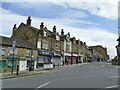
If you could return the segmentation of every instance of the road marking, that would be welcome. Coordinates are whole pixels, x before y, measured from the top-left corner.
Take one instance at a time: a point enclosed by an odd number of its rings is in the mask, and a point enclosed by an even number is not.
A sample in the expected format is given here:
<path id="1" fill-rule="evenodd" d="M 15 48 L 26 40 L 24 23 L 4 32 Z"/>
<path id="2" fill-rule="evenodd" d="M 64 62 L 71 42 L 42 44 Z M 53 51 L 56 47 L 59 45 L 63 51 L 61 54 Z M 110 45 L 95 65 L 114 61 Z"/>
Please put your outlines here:
<path id="1" fill-rule="evenodd" d="M 110 78 L 120 78 L 120 76 L 113 76 Z"/>
<path id="2" fill-rule="evenodd" d="M 41 88 L 49 84 L 50 83 L 52 82 L 46 82 L 48 83 L 43 83 L 45 84 L 41 85 L 38 87 L 36 88 Z"/>
<path id="3" fill-rule="evenodd" d="M 120 85 L 113 85 L 115 86 L 104 87 L 106 88 L 95 89 L 98 90 L 103 90 L 112 88 L 116 88 L 120 86 Z"/>
<path id="4" fill-rule="evenodd" d="M 105 87 L 105 89 L 114 88 L 119 87 L 120 85 L 115 85 L 113 86 Z"/>

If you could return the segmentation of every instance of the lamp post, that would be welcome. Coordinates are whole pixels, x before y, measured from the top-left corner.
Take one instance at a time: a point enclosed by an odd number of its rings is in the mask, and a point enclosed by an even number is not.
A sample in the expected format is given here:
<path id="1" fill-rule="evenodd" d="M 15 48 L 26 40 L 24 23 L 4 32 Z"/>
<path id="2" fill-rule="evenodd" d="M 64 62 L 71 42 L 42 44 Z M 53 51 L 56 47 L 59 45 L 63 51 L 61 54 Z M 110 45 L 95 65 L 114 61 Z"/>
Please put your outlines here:
<path id="1" fill-rule="evenodd" d="M 117 55 L 118 59 L 117 60 L 119 64 L 120 61 L 120 35 L 118 39 L 117 38 L 118 44 L 116 47 L 117 51 Z"/>
<path id="2" fill-rule="evenodd" d="M 12 47 L 13 53 L 13 55 L 12 66 L 11 74 L 13 74 L 14 62 L 14 51 L 16 43 L 16 41 L 13 41 Z"/>
<path id="3" fill-rule="evenodd" d="M 13 74 L 13 70 L 14 64 L 14 47 L 13 49 L 13 55 L 12 66 L 11 74 Z"/>

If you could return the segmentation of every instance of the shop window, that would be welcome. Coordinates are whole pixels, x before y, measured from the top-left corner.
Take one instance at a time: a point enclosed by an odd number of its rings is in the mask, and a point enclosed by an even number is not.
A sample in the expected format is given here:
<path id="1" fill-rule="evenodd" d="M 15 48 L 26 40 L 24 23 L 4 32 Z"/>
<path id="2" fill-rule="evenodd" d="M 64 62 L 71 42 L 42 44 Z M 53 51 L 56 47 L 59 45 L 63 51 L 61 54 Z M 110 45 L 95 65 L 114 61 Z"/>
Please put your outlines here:
<path id="1" fill-rule="evenodd" d="M 58 49 L 58 47 L 57 42 L 55 48 L 56 46 L 56 50 L 55 51 L 59 50 Z"/>
<path id="2" fill-rule="evenodd" d="M 31 50 L 28 50 L 27 48 L 26 52 L 26 56 L 31 56 Z"/>
<path id="3" fill-rule="evenodd" d="M 44 49 L 44 41 L 43 39 L 42 45 L 42 49 Z"/>
<path id="4" fill-rule="evenodd" d="M 70 50 L 70 44 L 68 42 L 66 46 L 66 51 L 69 52 Z"/>
<path id="5" fill-rule="evenodd" d="M 58 44 L 57 49 L 57 51 L 60 51 L 60 46 Z"/>
<path id="6" fill-rule="evenodd" d="M 48 49 L 48 42 L 46 42 L 46 49 Z"/>

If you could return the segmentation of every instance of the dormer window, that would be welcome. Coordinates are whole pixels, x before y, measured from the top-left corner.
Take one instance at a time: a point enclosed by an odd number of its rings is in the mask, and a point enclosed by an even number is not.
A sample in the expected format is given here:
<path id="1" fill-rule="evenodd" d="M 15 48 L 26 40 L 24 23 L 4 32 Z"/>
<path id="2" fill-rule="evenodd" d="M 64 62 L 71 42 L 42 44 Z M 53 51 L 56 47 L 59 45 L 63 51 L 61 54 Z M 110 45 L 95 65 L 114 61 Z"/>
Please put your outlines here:
<path id="1" fill-rule="evenodd" d="M 46 31 L 44 31 L 43 34 L 44 37 L 48 36 L 47 35 Z"/>
<path id="2" fill-rule="evenodd" d="M 60 36 L 56 35 L 56 40 L 59 41 L 60 41 Z"/>
<path id="3" fill-rule="evenodd" d="M 69 36 L 68 34 L 66 37 L 67 41 L 70 41 Z"/>

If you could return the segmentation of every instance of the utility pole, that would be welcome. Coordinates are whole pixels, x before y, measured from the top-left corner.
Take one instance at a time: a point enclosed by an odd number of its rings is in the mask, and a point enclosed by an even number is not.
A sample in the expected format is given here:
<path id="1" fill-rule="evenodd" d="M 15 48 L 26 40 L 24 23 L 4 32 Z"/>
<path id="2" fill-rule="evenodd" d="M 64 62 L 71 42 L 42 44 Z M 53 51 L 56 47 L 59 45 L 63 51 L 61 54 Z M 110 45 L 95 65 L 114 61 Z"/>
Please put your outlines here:
<path id="1" fill-rule="evenodd" d="M 33 67 L 34 69 L 33 64 L 33 60 L 32 62 L 33 56 L 32 57 L 33 53 L 33 38 L 34 38 L 36 37 L 31 37 L 32 41 L 31 54 L 30 58 L 31 57 L 29 68 L 29 71 L 33 71 Z"/>
<path id="2" fill-rule="evenodd" d="M 13 41 L 12 47 L 13 53 L 13 55 L 12 66 L 11 74 L 13 74 L 14 62 L 14 52 L 16 41 Z"/>
<path id="3" fill-rule="evenodd" d="M 13 55 L 12 66 L 11 74 L 13 74 L 13 70 L 14 64 L 14 47 L 13 49 Z"/>

